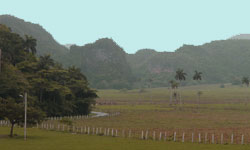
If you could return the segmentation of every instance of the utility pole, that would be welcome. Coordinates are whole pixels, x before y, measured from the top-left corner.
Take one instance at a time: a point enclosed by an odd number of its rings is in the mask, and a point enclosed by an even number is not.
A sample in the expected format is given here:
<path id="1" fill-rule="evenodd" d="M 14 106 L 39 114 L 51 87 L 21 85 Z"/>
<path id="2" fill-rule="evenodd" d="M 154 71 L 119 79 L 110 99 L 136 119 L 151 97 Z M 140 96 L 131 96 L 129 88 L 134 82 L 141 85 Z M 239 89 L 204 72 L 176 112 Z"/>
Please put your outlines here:
<path id="1" fill-rule="evenodd" d="M 26 140 L 27 135 L 26 131 L 27 125 L 27 92 L 25 92 L 24 99 L 25 110 L 24 123 L 24 140 Z"/>
<path id="2" fill-rule="evenodd" d="M 1 73 L 1 66 L 2 62 L 1 59 L 2 55 L 1 57 L 2 53 L 2 50 L 0 48 L 0 75 Z"/>

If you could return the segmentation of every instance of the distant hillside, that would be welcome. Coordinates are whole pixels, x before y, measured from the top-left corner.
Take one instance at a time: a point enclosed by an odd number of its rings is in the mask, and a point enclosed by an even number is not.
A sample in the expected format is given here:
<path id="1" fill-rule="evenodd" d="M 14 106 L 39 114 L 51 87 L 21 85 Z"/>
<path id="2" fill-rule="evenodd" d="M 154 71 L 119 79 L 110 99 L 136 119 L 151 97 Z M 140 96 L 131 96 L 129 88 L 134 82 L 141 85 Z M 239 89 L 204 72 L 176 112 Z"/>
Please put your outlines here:
<path id="1" fill-rule="evenodd" d="M 250 76 L 250 70 L 248 69 L 250 64 L 250 44 L 249 40 L 223 40 L 221 41 L 215 41 L 199 46 L 188 45 L 184 45 L 178 49 L 174 52 L 159 52 L 145 51 L 137 52 L 136 54 L 127 56 L 132 70 L 136 77 L 146 81 L 150 78 L 153 80 L 152 85 L 156 87 L 159 86 L 166 86 L 169 80 L 174 79 L 175 71 L 179 68 L 183 68 L 188 74 L 188 78 L 186 83 L 191 84 L 196 84 L 192 81 L 192 77 L 194 70 L 198 70 L 203 72 L 203 83 L 222 83 L 235 82 L 239 83 L 242 76 Z"/>
<path id="2" fill-rule="evenodd" d="M 51 34 L 46 31 L 43 27 L 37 24 L 34 24 L 29 22 L 25 22 L 24 20 L 17 18 L 13 16 L 7 15 L 0 15 L 0 24 L 3 24 L 11 28 L 13 32 L 17 33 L 22 36 L 24 37 L 24 35 L 30 35 L 34 38 L 37 39 L 37 55 L 51 54 L 52 57 L 57 60 L 60 60 L 64 54 L 68 53 L 68 49 L 58 43 L 52 36 Z"/>
<path id="3" fill-rule="evenodd" d="M 229 39 L 241 39 L 250 40 L 250 34 L 240 34 L 235 36 L 234 36 Z"/>
<path id="4" fill-rule="evenodd" d="M 82 46 L 77 46 L 75 45 L 71 46 L 69 55 L 67 57 L 68 61 L 63 63 L 67 66 L 74 65 L 80 68 L 87 77 L 90 82 L 92 87 L 101 88 L 130 88 L 133 77 L 130 67 L 127 62 L 126 58 L 126 54 L 123 49 L 116 44 L 112 39 L 104 38 L 105 39 L 100 39 L 93 43 Z"/>
<path id="5" fill-rule="evenodd" d="M 27 22 L 12 16 L 6 15 L 2 15 L 0 18 L 0 24 L 4 24 L 11 28 L 15 32 L 23 36 L 26 34 L 31 35 L 37 39 L 37 47 L 38 55 L 51 54 L 53 58 L 62 63 L 65 67 L 74 65 L 80 68 L 82 72 L 86 75 L 92 87 L 99 88 L 114 88 L 118 89 L 127 88 L 138 88 L 150 86 L 156 87 L 165 86 L 169 86 L 168 81 L 174 79 L 175 72 L 178 68 L 182 68 L 188 75 L 187 81 L 182 84 L 196 84 L 196 82 L 192 80 L 194 70 L 203 71 L 203 78 L 202 83 L 227 83 L 231 82 L 239 84 L 242 77 L 245 76 L 250 76 L 250 40 L 250 34 L 241 34 L 228 39 L 228 40 L 215 41 L 198 46 L 188 45 L 184 45 L 174 52 L 157 52 L 156 50 L 148 49 L 144 49 L 140 50 L 134 54 L 126 54 L 124 50 L 111 39 L 106 38 L 100 39 L 93 43 L 87 44 L 83 46 L 71 45 L 64 46 L 55 41 L 51 34 L 50 34 L 39 25 Z"/>

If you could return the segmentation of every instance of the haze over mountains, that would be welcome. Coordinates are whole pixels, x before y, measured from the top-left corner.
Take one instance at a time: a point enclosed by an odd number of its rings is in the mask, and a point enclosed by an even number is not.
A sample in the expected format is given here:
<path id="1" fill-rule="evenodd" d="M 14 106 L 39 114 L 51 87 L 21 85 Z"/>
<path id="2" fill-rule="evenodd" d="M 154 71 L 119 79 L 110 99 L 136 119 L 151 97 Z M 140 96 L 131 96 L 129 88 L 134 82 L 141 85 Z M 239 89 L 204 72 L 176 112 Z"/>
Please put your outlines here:
<path id="1" fill-rule="evenodd" d="M 202 83 L 240 83 L 241 76 L 250 76 L 250 71 L 249 67 L 250 61 L 250 34 L 243 34 L 232 37 L 227 40 L 214 41 L 200 46 L 184 45 L 174 52 L 158 52 L 152 49 L 143 49 L 138 51 L 134 54 L 128 54 L 118 45 L 113 40 L 108 38 L 98 39 L 96 42 L 87 44 L 83 46 L 71 45 L 64 46 L 59 44 L 49 33 L 38 24 L 34 24 L 12 16 L 6 15 L 2 15 L 0 18 L 0 24 L 4 24 L 11 28 L 12 31 L 24 36 L 25 34 L 30 35 L 37 39 L 37 49 L 38 55 L 50 54 L 57 61 L 61 63 L 65 66 L 69 66 L 74 65 L 80 68 L 82 72 L 86 75 L 92 87 L 99 88 L 114 88 L 118 89 L 127 88 L 140 88 L 148 86 L 157 87 L 168 86 L 168 81 L 174 79 L 175 71 L 179 68 L 183 68 L 188 75 L 188 80 L 183 84 L 196 84 L 196 82 L 191 80 L 194 70 L 198 70 L 204 73 Z"/>

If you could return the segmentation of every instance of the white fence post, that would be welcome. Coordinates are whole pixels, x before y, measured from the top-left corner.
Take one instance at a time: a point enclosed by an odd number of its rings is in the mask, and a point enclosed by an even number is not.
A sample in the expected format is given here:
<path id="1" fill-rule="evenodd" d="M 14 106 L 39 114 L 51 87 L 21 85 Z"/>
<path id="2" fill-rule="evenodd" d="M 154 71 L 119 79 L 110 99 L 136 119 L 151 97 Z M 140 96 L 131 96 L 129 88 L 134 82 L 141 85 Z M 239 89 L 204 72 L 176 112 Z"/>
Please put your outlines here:
<path id="1" fill-rule="evenodd" d="M 235 143 L 234 142 L 234 135 L 232 133 L 231 138 L 231 144 Z"/>
<path id="2" fill-rule="evenodd" d="M 214 144 L 214 134 L 212 134 L 212 144 Z"/>
<path id="3" fill-rule="evenodd" d="M 153 140 L 155 140 L 155 131 L 153 131 Z"/>
<path id="4" fill-rule="evenodd" d="M 242 134 L 241 143 L 243 146 L 244 142 L 244 135 Z"/>
<path id="5" fill-rule="evenodd" d="M 223 141 L 223 132 L 221 135 L 221 144 L 225 143 Z"/>

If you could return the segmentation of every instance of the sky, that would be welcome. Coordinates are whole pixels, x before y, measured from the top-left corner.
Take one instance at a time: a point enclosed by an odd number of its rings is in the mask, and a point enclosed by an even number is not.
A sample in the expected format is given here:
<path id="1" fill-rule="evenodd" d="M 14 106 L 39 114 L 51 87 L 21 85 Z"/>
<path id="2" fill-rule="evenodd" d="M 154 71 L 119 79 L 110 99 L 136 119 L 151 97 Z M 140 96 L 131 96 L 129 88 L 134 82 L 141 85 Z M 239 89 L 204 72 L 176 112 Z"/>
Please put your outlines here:
<path id="1" fill-rule="evenodd" d="M 249 7 L 250 5 L 250 0 L 0 0 L 0 14 L 9 14 L 33 23 L 38 23 L 50 33 L 61 44 L 73 44 L 82 45 L 96 41 L 98 39 L 106 37 L 111 38 L 128 53 L 135 53 L 138 49 L 149 48 L 159 51 L 173 51 L 185 44 L 200 45 L 215 40 L 226 39 L 234 35 L 250 33 L 250 21 L 249 17 L 250 11 Z"/>

